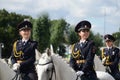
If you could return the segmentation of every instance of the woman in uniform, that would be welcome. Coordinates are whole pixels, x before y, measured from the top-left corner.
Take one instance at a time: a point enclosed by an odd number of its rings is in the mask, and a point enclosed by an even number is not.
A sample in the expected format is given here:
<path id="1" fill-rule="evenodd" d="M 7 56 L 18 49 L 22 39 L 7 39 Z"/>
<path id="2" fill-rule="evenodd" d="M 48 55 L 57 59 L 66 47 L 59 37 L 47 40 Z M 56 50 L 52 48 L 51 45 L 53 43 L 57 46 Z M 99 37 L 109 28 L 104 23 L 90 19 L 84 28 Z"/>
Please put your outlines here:
<path id="1" fill-rule="evenodd" d="M 25 80 L 37 80 L 37 76 L 35 67 L 34 63 L 36 59 L 35 58 L 35 50 L 37 47 L 37 43 L 36 41 L 32 41 L 30 38 L 31 34 L 32 26 L 31 22 L 27 21 L 23 21 L 19 24 L 18 24 L 17 28 L 18 28 L 19 33 L 21 37 L 22 38 L 14 42 L 13 47 L 12 55 L 11 60 L 13 65 L 13 69 L 14 71 L 18 71 L 19 70 L 22 75 L 22 79 Z"/>
<path id="2" fill-rule="evenodd" d="M 114 45 L 115 38 L 111 35 L 110 34 L 106 34 L 104 37 L 105 42 L 106 46 L 106 47 L 102 49 L 102 53 L 101 57 L 103 65 L 106 66 L 106 72 L 107 72 L 113 76 L 116 80 L 120 80 L 120 76 L 118 64 L 119 64 L 119 60 L 120 50 L 116 47 Z"/>
<path id="3" fill-rule="evenodd" d="M 90 31 L 91 27 L 91 23 L 88 21 L 85 20 L 80 22 L 76 25 L 75 30 L 75 31 L 79 36 L 80 40 L 74 44 L 72 46 L 72 52 L 70 60 L 70 66 L 75 70 L 77 75 L 81 77 L 81 80 L 97 80 L 96 71 L 95 73 L 94 67 L 94 63 L 95 49 L 95 45 L 93 41 L 89 39 Z"/>

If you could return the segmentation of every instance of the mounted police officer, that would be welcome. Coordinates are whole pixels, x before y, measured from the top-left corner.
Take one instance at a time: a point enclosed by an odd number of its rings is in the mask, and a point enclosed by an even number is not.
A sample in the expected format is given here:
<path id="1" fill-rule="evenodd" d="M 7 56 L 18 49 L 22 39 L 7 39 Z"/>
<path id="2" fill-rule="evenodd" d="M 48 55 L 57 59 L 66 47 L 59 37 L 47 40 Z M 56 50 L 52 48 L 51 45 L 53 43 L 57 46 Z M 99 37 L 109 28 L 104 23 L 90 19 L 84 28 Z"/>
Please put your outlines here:
<path id="1" fill-rule="evenodd" d="M 116 80 L 120 80 L 120 74 L 118 65 L 119 63 L 119 58 L 120 50 L 116 47 L 114 45 L 115 38 L 111 35 L 110 34 L 106 34 L 104 37 L 106 46 L 107 47 L 102 49 L 102 53 L 101 57 L 103 65 L 106 66 L 106 72 L 110 73 Z"/>
<path id="2" fill-rule="evenodd" d="M 88 21 L 85 20 L 80 22 L 76 25 L 75 30 L 75 32 L 79 35 L 80 39 L 80 41 L 72 45 L 72 52 L 70 60 L 70 66 L 75 70 L 77 75 L 80 76 L 81 76 L 81 80 L 97 80 L 96 71 L 95 73 L 94 67 L 94 63 L 95 49 L 95 45 L 93 41 L 88 39 L 88 38 L 90 34 L 91 23 Z"/>
<path id="3" fill-rule="evenodd" d="M 34 63 L 36 59 L 35 58 L 35 50 L 37 47 L 37 42 L 35 41 L 33 41 L 30 39 L 32 27 L 31 21 L 30 23 L 28 20 L 24 20 L 26 21 L 22 21 L 20 24 L 19 23 L 17 27 L 20 35 L 21 37 L 22 38 L 14 42 L 13 46 L 13 50 L 11 59 L 13 66 L 13 70 L 15 71 L 20 70 L 20 72 L 22 76 L 22 80 L 37 80 L 37 75 Z"/>

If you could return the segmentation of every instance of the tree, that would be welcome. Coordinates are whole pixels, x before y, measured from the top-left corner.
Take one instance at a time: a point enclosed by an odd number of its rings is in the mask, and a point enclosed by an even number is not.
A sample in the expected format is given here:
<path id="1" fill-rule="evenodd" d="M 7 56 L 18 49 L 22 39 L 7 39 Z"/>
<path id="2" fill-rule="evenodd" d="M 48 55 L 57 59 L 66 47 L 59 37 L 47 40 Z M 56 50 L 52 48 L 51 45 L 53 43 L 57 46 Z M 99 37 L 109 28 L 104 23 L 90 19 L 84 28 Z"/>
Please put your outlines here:
<path id="1" fill-rule="evenodd" d="M 120 47 L 120 32 L 116 32 L 112 34 L 115 38 L 116 39 L 115 44 L 115 45 Z"/>
<path id="2" fill-rule="evenodd" d="M 44 14 L 42 15 L 37 19 L 34 21 L 33 34 L 33 39 L 37 41 L 38 41 L 38 44 L 39 42 L 38 48 L 40 52 L 44 52 L 44 51 L 50 44 L 50 30 L 49 32 L 50 27 L 51 23 L 50 25 L 50 20 L 48 14 Z"/>
<path id="3" fill-rule="evenodd" d="M 79 42 L 79 38 L 77 33 L 75 32 L 73 27 L 72 26 L 69 30 L 69 34 L 68 32 L 69 36 L 68 34 L 69 38 L 68 36 L 69 41 L 68 39 L 69 42 L 67 43 L 72 44 L 73 44 L 77 42 L 78 40 Z"/>
<path id="4" fill-rule="evenodd" d="M 96 54 L 99 55 L 101 54 L 100 48 L 103 46 L 103 40 L 100 34 L 99 33 L 95 34 L 91 31 L 90 35 L 90 39 L 94 41 L 95 42 L 96 50 Z"/>
<path id="5" fill-rule="evenodd" d="M 50 39 L 51 45 L 52 43 L 55 51 L 57 50 L 57 48 L 63 49 L 63 46 L 62 48 L 64 41 L 65 43 L 65 36 L 64 35 L 65 31 L 69 25 L 68 24 L 64 19 L 58 19 L 60 20 L 55 20 L 51 21 L 51 26 L 50 31 L 51 35 Z M 63 53 L 64 53 L 64 52 L 63 51 Z"/>

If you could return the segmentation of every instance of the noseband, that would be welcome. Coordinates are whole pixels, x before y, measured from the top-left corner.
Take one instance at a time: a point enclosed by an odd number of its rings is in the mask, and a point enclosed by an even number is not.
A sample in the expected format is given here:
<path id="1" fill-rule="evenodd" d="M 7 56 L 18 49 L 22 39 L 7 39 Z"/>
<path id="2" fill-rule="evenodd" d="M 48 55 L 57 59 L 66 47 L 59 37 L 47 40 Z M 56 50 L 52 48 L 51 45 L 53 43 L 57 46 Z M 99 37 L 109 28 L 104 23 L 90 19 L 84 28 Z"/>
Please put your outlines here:
<path id="1" fill-rule="evenodd" d="M 52 80 L 53 74 L 54 72 L 55 74 L 55 80 L 56 80 L 56 74 L 53 61 L 52 60 L 48 62 L 43 64 L 37 64 L 41 66 L 42 66 L 52 63 L 53 65 L 51 77 L 50 76 L 49 80 Z"/>

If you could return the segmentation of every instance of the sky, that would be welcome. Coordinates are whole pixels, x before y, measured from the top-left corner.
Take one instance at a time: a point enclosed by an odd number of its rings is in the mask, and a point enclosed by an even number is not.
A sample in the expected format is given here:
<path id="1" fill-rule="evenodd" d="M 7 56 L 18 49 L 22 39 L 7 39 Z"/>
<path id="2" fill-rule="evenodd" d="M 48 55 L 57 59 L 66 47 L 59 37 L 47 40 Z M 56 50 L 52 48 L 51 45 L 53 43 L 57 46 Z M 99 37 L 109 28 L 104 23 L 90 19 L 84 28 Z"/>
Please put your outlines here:
<path id="1" fill-rule="evenodd" d="M 9 12 L 14 12 L 18 14 L 29 15 L 33 17 L 34 18 L 38 18 L 38 16 L 45 12 L 49 13 L 50 19 L 59 19 L 63 18 L 64 19 L 70 24 L 75 26 L 79 22 L 83 20 L 87 20 L 91 22 L 92 26 L 91 30 L 95 33 L 100 33 L 102 35 L 108 34 L 112 34 L 112 33 L 120 31 L 120 0 L 0 0 L 0 9 L 5 9 Z"/>

